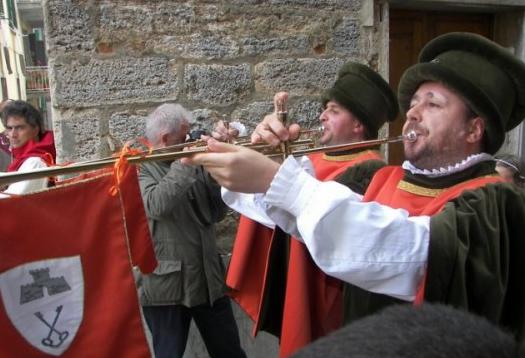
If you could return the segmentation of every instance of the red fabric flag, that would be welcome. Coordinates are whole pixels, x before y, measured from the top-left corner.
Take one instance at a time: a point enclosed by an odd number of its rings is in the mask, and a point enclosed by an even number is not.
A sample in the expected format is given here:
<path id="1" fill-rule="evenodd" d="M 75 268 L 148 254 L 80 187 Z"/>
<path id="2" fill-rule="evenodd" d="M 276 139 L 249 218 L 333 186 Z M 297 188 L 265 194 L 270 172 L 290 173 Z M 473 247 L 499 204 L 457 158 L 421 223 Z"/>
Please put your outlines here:
<path id="1" fill-rule="evenodd" d="M 0 200 L 1 223 L 0 228 L 0 333 L 0 357 L 31 357 L 46 356 L 79 357 L 88 355 L 95 357 L 151 357 L 140 313 L 140 308 L 131 266 L 138 265 L 143 273 L 149 273 L 157 266 L 134 167 L 128 167 L 122 179 L 116 196 L 107 194 L 115 183 L 112 174 L 104 174 L 74 183 L 70 183 L 42 192 Z"/>

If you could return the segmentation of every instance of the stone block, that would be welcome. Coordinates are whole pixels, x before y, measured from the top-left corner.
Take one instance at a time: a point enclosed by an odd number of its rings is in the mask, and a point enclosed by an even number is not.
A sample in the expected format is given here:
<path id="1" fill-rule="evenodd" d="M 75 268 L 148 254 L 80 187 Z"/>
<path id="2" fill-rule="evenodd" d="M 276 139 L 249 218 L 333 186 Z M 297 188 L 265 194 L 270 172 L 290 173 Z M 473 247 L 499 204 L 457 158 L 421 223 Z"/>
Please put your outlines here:
<path id="1" fill-rule="evenodd" d="M 69 65 L 58 66 L 54 68 L 56 77 L 55 105 L 67 107 L 81 107 L 125 103 L 149 102 L 153 99 L 158 100 L 170 100 L 175 99 L 179 91 L 177 77 L 167 58 L 153 57 L 135 58 L 127 57 L 107 60 L 90 59 L 86 64 L 77 63 Z"/>
<path id="2" fill-rule="evenodd" d="M 343 18 L 342 22 L 334 29 L 333 40 L 333 47 L 335 52 L 339 53 L 352 56 L 356 56 L 360 54 L 361 50 L 362 50 L 359 44 L 360 36 L 360 26 L 358 21 L 354 19 L 347 18 Z"/>
<path id="3" fill-rule="evenodd" d="M 88 52 L 94 49 L 94 41 L 92 31 L 90 25 L 92 21 L 89 14 L 83 6 L 76 1 L 66 0 L 46 0 L 44 4 L 45 8 L 44 15 L 44 20 L 47 24 L 46 29 L 46 35 L 48 55 L 51 58 L 68 53 L 72 51 Z"/>
<path id="4" fill-rule="evenodd" d="M 233 5 L 253 5 L 265 3 L 268 2 L 265 0 L 230 0 L 229 3 Z"/>
<path id="5" fill-rule="evenodd" d="M 197 6 L 190 3 L 192 2 L 186 2 L 162 1 L 155 7 L 153 17 L 153 25 L 156 34 L 190 34 L 197 30 L 200 27 L 194 25 L 200 21 L 195 11 L 199 7 L 203 5 Z"/>
<path id="6" fill-rule="evenodd" d="M 239 46 L 235 40 L 228 36 L 222 36 L 210 34 L 195 34 L 188 36 L 165 36 L 150 44 L 155 52 L 177 58 L 200 59 L 226 59 L 236 57 L 239 53 Z"/>
<path id="7" fill-rule="evenodd" d="M 224 6 L 221 4 L 216 5 L 212 4 L 199 4 L 201 5 L 195 8 L 195 22 L 206 24 L 216 24 L 224 20 L 225 17 L 227 17 L 227 6 Z M 220 0 L 215 2 L 220 3 Z"/>
<path id="8" fill-rule="evenodd" d="M 241 39 L 241 55 L 252 56 L 269 56 L 288 55 L 286 56 L 295 55 L 306 55 L 310 50 L 309 41 L 307 35 L 295 35 L 297 36 L 284 37 L 264 38 L 248 37 Z"/>
<path id="9" fill-rule="evenodd" d="M 178 3 L 171 1 L 133 3 L 127 0 L 124 4 L 112 1 L 108 1 L 100 6 L 99 28 L 99 36 L 102 38 L 111 38 L 125 41 L 128 36 L 139 36 L 149 38 L 163 34 L 172 34 L 177 33 L 188 34 L 192 32 L 190 26 L 195 20 L 195 15 L 194 6 L 184 3 Z"/>
<path id="10" fill-rule="evenodd" d="M 339 9 L 343 9 L 346 11 L 356 11 L 360 9 L 361 5 L 361 0 L 270 0 L 270 4 L 274 6 L 280 5 L 291 6 L 300 6 L 308 8 L 317 8 L 324 9 L 328 8 Z"/>
<path id="11" fill-rule="evenodd" d="M 204 58 L 209 59 L 232 58 L 238 55 L 239 51 L 239 47 L 235 40 L 228 36 L 218 35 L 207 35 L 197 34 L 191 36 L 186 43 L 184 57 L 195 59 L 200 59 Z"/>
<path id="12" fill-rule="evenodd" d="M 136 140 L 145 136 L 145 120 L 148 114 L 139 115 L 127 112 L 118 112 L 113 114 L 112 114 L 109 120 L 109 130 L 110 138 L 117 140 L 120 145 L 130 141 L 135 142 L 133 145 L 137 147 Z"/>
<path id="13" fill-rule="evenodd" d="M 269 37 L 278 37 L 288 33 L 292 30 L 291 25 L 279 20 L 281 20 L 277 14 L 274 14 L 271 8 L 266 8 L 263 13 L 247 11 L 240 6 L 234 7 L 232 5 L 229 15 L 231 17 L 228 23 L 228 30 L 238 35 L 240 39 L 250 36 L 260 38 Z"/>
<path id="14" fill-rule="evenodd" d="M 130 32 L 147 34 L 153 32 L 153 25 L 154 7 L 147 5 L 120 4 L 113 2 L 108 2 L 101 5 L 98 20 L 98 30 L 101 35 L 111 35 L 116 36 L 129 34 Z"/>
<path id="15" fill-rule="evenodd" d="M 68 114 L 63 115 L 62 119 L 54 122 L 54 130 L 57 141 L 56 145 L 57 151 L 57 162 L 60 163 L 71 161 L 80 161 L 89 159 L 100 158 L 102 151 L 102 146 L 100 133 L 101 129 L 104 125 L 100 120 L 100 113 L 95 110 L 81 111 L 83 112 L 72 113 L 68 110 Z"/>
<path id="16" fill-rule="evenodd" d="M 279 9 L 279 6 L 302 7 L 308 9 L 342 9 L 346 11 L 358 11 L 361 7 L 362 0 L 268 0 L 230 0 L 229 3 L 237 6 L 250 5 L 261 5 L 266 7 L 269 5 Z M 283 11 L 281 7 L 280 11 Z"/>
<path id="17" fill-rule="evenodd" d="M 248 64 L 232 65 L 220 65 L 216 64 L 210 65 L 204 65 L 190 64 L 185 67 L 184 82 L 184 86 L 188 99 L 196 101 L 200 101 L 215 105 L 224 106 L 231 105 L 248 96 L 252 85 L 250 67 Z"/>
<path id="18" fill-rule="evenodd" d="M 288 91 L 292 95 L 307 95 L 316 94 L 332 85 L 336 78 L 339 67 L 345 62 L 340 58 L 318 59 L 278 59 L 260 63 L 255 68 L 255 72 L 256 90 L 271 92 L 284 91 Z"/>
<path id="19" fill-rule="evenodd" d="M 215 110 L 205 109 L 196 109 L 192 111 L 193 121 L 191 125 L 191 130 L 196 130 L 201 129 L 210 132 L 213 130 L 214 125 L 218 120 L 225 119 L 229 120 L 227 116 L 223 116 L 222 114 Z"/>
<path id="20" fill-rule="evenodd" d="M 312 128 L 319 127 L 321 124 L 319 118 L 322 111 L 322 105 L 320 101 L 314 100 L 300 100 L 290 106 L 289 111 L 289 119 L 291 122 L 298 123 L 303 128 Z"/>
<path id="21" fill-rule="evenodd" d="M 238 121 L 244 124 L 246 127 L 248 134 L 251 134 L 255 128 L 256 125 L 263 120 L 264 116 L 274 111 L 273 101 L 257 101 L 259 102 L 254 102 L 242 107 L 240 107 L 234 110 L 231 115 L 231 121 Z"/>

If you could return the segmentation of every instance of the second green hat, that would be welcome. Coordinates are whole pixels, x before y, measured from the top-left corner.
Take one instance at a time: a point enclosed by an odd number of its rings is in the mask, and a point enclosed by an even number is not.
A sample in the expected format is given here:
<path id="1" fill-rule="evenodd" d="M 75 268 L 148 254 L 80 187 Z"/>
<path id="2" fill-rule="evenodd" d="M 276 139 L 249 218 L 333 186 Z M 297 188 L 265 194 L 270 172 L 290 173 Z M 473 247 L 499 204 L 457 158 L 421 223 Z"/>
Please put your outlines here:
<path id="1" fill-rule="evenodd" d="M 338 77 L 333 87 L 326 91 L 322 99 L 324 105 L 330 100 L 334 100 L 354 114 L 371 132 L 375 132 L 387 121 L 393 121 L 396 117 L 398 113 L 398 106 L 396 97 L 386 81 L 377 73 L 368 67 L 362 64 L 354 62 L 347 62 L 341 68 L 338 73 Z"/>

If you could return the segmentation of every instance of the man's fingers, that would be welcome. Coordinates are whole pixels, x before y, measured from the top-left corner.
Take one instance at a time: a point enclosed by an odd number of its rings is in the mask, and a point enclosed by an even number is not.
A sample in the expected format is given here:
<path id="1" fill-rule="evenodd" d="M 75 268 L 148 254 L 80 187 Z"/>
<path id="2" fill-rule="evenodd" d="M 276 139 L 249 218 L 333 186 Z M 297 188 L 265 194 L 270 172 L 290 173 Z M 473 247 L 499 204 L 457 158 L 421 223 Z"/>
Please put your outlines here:
<path id="1" fill-rule="evenodd" d="M 274 115 L 266 115 L 262 122 L 257 125 L 251 136 L 251 141 L 253 144 L 258 143 L 264 142 L 270 137 L 269 128 L 267 122 L 272 119 L 270 118 Z"/>
<path id="2" fill-rule="evenodd" d="M 218 141 L 211 138 L 208 142 L 208 151 L 213 152 L 235 152 L 241 149 L 240 148 L 240 147 L 235 145 L 223 142 Z"/>
<path id="3" fill-rule="evenodd" d="M 252 134 L 251 139 L 252 143 L 257 143 L 264 142 L 269 144 L 273 146 L 277 146 L 281 142 L 287 140 L 289 136 L 288 131 L 284 126 L 279 120 L 275 114 L 270 114 L 265 117 L 262 122 L 258 124 Z"/>
<path id="4" fill-rule="evenodd" d="M 275 112 L 279 112 L 278 111 L 283 109 L 282 106 L 285 105 L 288 100 L 288 93 L 283 91 L 284 92 L 279 92 L 274 95 L 274 106 Z"/>
<path id="5" fill-rule="evenodd" d="M 289 140 L 295 140 L 299 137 L 301 129 L 299 125 L 294 123 L 289 126 L 288 131 L 289 136 Z"/>
<path id="6" fill-rule="evenodd" d="M 226 135 L 216 130 L 213 130 L 211 133 L 211 137 L 215 139 L 220 141 L 224 141 L 226 136 Z"/>
<path id="7" fill-rule="evenodd" d="M 231 138 L 237 138 L 239 135 L 239 130 L 235 128 L 230 128 L 228 131 L 228 136 Z"/>
<path id="8" fill-rule="evenodd" d="M 268 130 L 273 134 L 271 135 L 277 137 L 277 141 L 276 141 L 275 145 L 277 145 L 282 141 L 290 140 L 289 139 L 289 132 L 287 128 L 277 119 L 268 123 Z"/>
<path id="9" fill-rule="evenodd" d="M 260 143 L 262 142 L 262 138 L 260 134 L 255 130 L 251 135 L 251 143 L 253 144 Z"/>
<path id="10" fill-rule="evenodd" d="M 215 166 L 219 165 L 224 165 L 224 161 L 225 157 L 220 154 L 225 153 L 240 151 L 240 147 L 230 144 L 218 141 L 214 139 L 209 139 L 207 145 L 208 152 L 202 153 L 198 153 L 186 158 L 182 158 L 181 162 L 185 164 L 194 165 L 201 165 L 206 166 L 210 165 Z"/>
<path id="11" fill-rule="evenodd" d="M 274 97 L 274 102 L 275 112 L 264 117 L 263 121 L 257 125 L 251 136 L 251 142 L 255 144 L 263 142 L 267 143 L 273 146 L 278 146 L 281 142 L 297 138 L 299 131 L 296 126 L 290 127 L 291 131 L 285 127 L 286 124 L 280 121 L 276 113 L 281 110 L 285 110 L 285 105 L 288 100 L 288 92 L 277 92 Z"/>
<path id="12" fill-rule="evenodd" d="M 224 124 L 222 120 L 217 123 L 215 127 L 211 133 L 212 137 L 220 141 L 226 142 L 238 137 L 240 131 L 236 128 L 231 127 L 227 128 Z"/>

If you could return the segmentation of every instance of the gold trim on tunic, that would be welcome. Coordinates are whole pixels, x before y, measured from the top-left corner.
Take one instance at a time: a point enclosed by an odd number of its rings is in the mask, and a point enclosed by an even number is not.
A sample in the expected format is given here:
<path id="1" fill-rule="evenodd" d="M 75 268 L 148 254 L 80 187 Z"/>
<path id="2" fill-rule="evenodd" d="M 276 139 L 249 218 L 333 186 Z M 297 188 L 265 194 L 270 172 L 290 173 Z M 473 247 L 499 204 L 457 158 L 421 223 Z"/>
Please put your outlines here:
<path id="1" fill-rule="evenodd" d="M 379 151 L 373 150 L 366 150 L 361 152 L 343 155 L 333 155 L 331 156 L 326 153 L 323 154 L 323 159 L 329 161 L 349 161 L 354 159 L 362 155 L 371 153 L 375 153 L 379 154 Z"/>
<path id="2" fill-rule="evenodd" d="M 397 188 L 416 195 L 423 196 L 432 197 L 436 197 L 445 191 L 455 187 L 459 185 L 463 185 L 467 182 L 463 182 L 446 188 L 438 189 L 429 188 L 410 183 L 402 180 L 398 183 Z M 481 178 L 495 177 L 499 174 L 491 174 L 485 176 L 473 179 L 467 181 L 477 180 Z"/>

